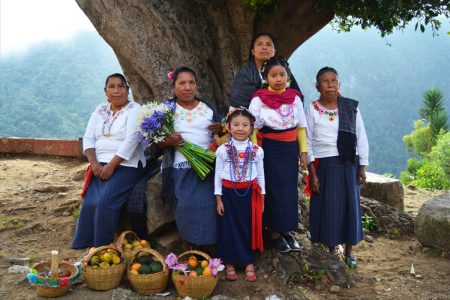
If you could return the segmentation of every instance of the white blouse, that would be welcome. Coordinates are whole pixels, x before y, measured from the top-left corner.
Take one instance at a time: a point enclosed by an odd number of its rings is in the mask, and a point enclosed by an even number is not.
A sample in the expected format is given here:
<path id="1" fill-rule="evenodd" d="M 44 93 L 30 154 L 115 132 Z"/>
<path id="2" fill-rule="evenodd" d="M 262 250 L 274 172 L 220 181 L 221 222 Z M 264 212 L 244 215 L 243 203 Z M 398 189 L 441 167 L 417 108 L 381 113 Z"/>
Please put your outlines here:
<path id="1" fill-rule="evenodd" d="M 308 163 L 312 162 L 316 158 L 331 157 L 339 155 L 337 147 L 337 140 L 339 125 L 339 115 L 334 115 L 335 110 L 329 110 L 318 103 L 318 101 L 313 101 L 306 109 L 306 117 L 308 126 L 306 131 L 307 135 L 308 157 Z M 359 161 L 360 165 L 369 165 L 369 150 L 368 141 L 364 125 L 359 109 L 358 107 L 356 117 L 356 125 L 357 147 L 356 152 L 359 156 Z"/>
<path id="2" fill-rule="evenodd" d="M 264 168 L 263 163 L 264 153 L 262 148 L 254 144 L 247 139 L 246 141 L 238 141 L 232 138 L 232 143 L 236 148 L 238 155 L 238 162 L 243 164 L 245 157 L 238 154 L 245 154 L 246 147 L 250 146 L 252 150 L 251 175 L 248 168 L 243 181 L 250 181 L 256 178 L 256 179 L 262 190 L 262 194 L 265 194 L 265 187 Z M 222 179 L 231 180 L 230 167 L 231 160 L 227 153 L 230 146 L 230 141 L 220 146 L 216 151 L 215 185 L 215 195 L 222 195 Z M 233 179 L 236 180 L 234 177 L 233 175 Z"/>
<path id="3" fill-rule="evenodd" d="M 254 97 L 250 103 L 249 110 L 255 117 L 255 128 L 261 129 L 262 127 L 266 126 L 276 130 L 282 130 L 300 127 L 307 127 L 306 119 L 301 99 L 297 96 L 292 104 L 283 104 L 277 109 L 273 109 L 263 103 L 259 97 Z"/>
<path id="4" fill-rule="evenodd" d="M 83 138 L 83 152 L 87 149 L 94 148 L 96 153 L 97 161 L 104 163 L 109 163 L 116 155 L 124 159 L 120 165 L 124 166 L 137 168 L 140 159 L 144 167 L 146 162 L 143 147 L 138 138 L 137 133 L 136 117 L 141 105 L 135 102 L 130 102 L 114 115 L 110 108 L 110 104 L 102 104 L 98 106 L 91 116 L 88 123 L 86 131 Z"/>
<path id="5" fill-rule="evenodd" d="M 194 108 L 190 110 L 176 104 L 175 115 L 175 121 L 174 126 L 176 132 L 181 134 L 182 138 L 192 143 L 207 149 L 212 141 L 212 134 L 207 128 L 213 121 L 213 111 L 204 103 L 199 101 L 199 104 Z M 181 152 L 176 149 L 175 154 L 173 168 L 191 168 L 190 164 Z"/>

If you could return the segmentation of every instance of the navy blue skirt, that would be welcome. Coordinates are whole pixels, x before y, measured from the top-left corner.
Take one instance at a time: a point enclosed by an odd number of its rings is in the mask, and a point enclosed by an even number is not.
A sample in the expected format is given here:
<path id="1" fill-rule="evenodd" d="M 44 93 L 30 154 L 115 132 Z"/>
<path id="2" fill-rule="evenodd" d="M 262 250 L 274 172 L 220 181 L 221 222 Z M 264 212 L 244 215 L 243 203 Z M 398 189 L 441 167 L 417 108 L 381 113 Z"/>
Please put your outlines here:
<path id="1" fill-rule="evenodd" d="M 317 172 L 320 184 L 320 194 L 313 193 L 310 202 L 310 225 L 311 241 L 315 243 L 319 242 L 331 247 L 342 244 L 346 244 L 355 245 L 361 241 L 363 237 L 360 203 L 360 187 L 358 183 L 358 163 L 342 163 L 337 156 L 336 157 L 320 158 Z"/>
<path id="2" fill-rule="evenodd" d="M 286 142 L 267 139 L 263 139 L 262 147 L 264 151 L 264 165 L 266 192 L 265 208 L 263 216 L 264 226 L 273 231 L 283 233 L 298 229 L 299 216 L 298 197 L 298 164 L 299 154 L 297 141 L 291 142 Z"/>
<path id="3" fill-rule="evenodd" d="M 131 191 L 142 175 L 142 167 L 137 168 L 121 166 L 118 166 L 110 179 L 105 181 L 101 180 L 97 177 L 93 176 L 86 192 L 72 242 L 72 248 L 77 249 L 87 248 L 93 246 L 97 247 L 109 244 L 114 241 L 114 235 L 119 223 L 122 208 L 125 204 Z"/>
<path id="4" fill-rule="evenodd" d="M 207 245 L 216 243 L 217 227 L 216 204 L 214 193 L 214 174 L 212 171 L 203 182 L 192 168 L 185 169 L 173 169 L 173 176 L 175 199 L 175 218 L 180 237 L 184 240 L 196 245 Z"/>
<path id="5" fill-rule="evenodd" d="M 256 255 L 251 247 L 252 241 L 252 197 L 252 190 L 250 189 L 246 195 L 242 197 L 236 194 L 232 188 L 228 188 L 222 187 L 222 201 L 224 205 L 224 216 L 218 216 L 217 256 L 221 258 L 225 263 L 229 263 L 234 265 L 243 266 L 254 263 Z M 241 196 L 246 190 L 238 190 Z"/>

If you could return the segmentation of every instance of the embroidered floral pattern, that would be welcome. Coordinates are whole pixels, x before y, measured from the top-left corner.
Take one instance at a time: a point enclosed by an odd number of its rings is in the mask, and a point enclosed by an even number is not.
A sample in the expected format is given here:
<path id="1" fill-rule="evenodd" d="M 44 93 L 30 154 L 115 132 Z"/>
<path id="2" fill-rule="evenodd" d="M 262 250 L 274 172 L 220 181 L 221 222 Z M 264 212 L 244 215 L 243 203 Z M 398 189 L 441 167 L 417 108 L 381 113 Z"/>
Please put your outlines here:
<path id="1" fill-rule="evenodd" d="M 329 121 L 332 122 L 333 122 L 338 115 L 338 109 L 332 110 L 328 110 L 319 105 L 317 100 L 315 101 L 313 101 L 312 104 L 315 110 L 318 111 L 320 116 L 328 116 Z"/>
<path id="2" fill-rule="evenodd" d="M 196 117 L 202 117 L 206 116 L 208 108 L 208 107 L 205 103 L 201 102 L 192 110 L 185 109 L 181 106 L 177 106 L 176 112 L 175 114 L 175 118 L 180 120 L 185 121 L 188 123 L 192 123 Z"/>
<path id="3" fill-rule="evenodd" d="M 133 108 L 134 104 L 133 102 L 130 102 L 114 115 L 113 114 L 112 110 L 110 108 L 110 104 L 106 104 L 102 106 L 99 110 L 99 114 L 103 117 L 104 121 L 102 129 L 102 132 L 104 136 L 110 136 L 110 131 L 113 123 L 118 117 L 121 114 L 125 111 L 129 109 Z"/>

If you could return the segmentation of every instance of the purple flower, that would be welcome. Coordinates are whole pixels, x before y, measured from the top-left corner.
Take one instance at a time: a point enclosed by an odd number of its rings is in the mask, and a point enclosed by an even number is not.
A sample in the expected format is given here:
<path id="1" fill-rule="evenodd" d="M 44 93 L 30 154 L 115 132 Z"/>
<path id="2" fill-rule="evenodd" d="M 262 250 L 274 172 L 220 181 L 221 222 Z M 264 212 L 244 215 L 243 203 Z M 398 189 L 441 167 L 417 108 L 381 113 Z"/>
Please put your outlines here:
<path id="1" fill-rule="evenodd" d="M 166 257 L 165 262 L 167 265 L 169 269 L 173 269 L 174 266 L 178 264 L 178 260 L 176 255 L 173 253 L 169 253 Z"/>
<path id="2" fill-rule="evenodd" d="M 218 272 L 223 270 L 224 268 L 224 266 L 222 264 L 222 260 L 219 258 L 214 258 L 210 260 L 209 267 L 213 276 L 216 276 Z"/>
<path id="3" fill-rule="evenodd" d="M 187 264 L 179 263 L 173 266 L 174 271 L 175 270 L 185 271 L 188 267 Z"/>
<path id="4" fill-rule="evenodd" d="M 172 111 L 174 111 L 176 107 L 176 102 L 174 101 L 165 101 L 164 104 Z"/>

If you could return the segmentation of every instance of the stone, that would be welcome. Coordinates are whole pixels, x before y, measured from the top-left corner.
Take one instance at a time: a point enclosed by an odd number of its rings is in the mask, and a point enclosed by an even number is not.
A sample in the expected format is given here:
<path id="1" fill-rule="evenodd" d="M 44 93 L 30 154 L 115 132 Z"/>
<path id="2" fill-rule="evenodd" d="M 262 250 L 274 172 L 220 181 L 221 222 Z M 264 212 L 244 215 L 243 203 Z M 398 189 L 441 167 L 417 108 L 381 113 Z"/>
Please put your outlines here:
<path id="1" fill-rule="evenodd" d="M 336 293 L 340 292 L 340 287 L 337 285 L 332 285 L 329 290 L 331 293 Z"/>
<path id="2" fill-rule="evenodd" d="M 180 237 L 178 231 L 175 226 L 161 234 L 158 238 L 158 244 L 162 247 L 166 249 L 172 249 L 179 245 L 180 241 Z"/>
<path id="3" fill-rule="evenodd" d="M 446 251 L 450 251 L 450 191 L 443 194 L 435 197 L 434 197 L 422 205 L 417 214 L 414 228 L 417 239 L 424 246 L 437 248 Z"/>
<path id="4" fill-rule="evenodd" d="M 57 193 L 66 192 L 70 190 L 71 188 L 70 186 L 64 185 L 48 185 L 44 186 L 41 186 L 43 187 L 33 189 L 33 191 L 43 193 Z"/>
<path id="5" fill-rule="evenodd" d="M 404 192 L 403 187 L 399 180 L 387 177 L 374 173 L 366 172 L 367 178 L 365 183 L 361 187 L 361 195 L 368 198 L 374 199 L 386 204 L 402 210 L 404 209 Z"/>
<path id="6" fill-rule="evenodd" d="M 3 259 L 12 264 L 18 265 L 22 265 L 26 263 L 30 262 L 30 258 L 28 257 L 21 258 L 17 257 L 7 257 Z"/>
<path id="7" fill-rule="evenodd" d="M 148 181 L 146 189 L 147 203 L 147 223 L 148 231 L 150 235 L 155 233 L 167 226 L 174 221 L 174 214 L 170 208 L 168 203 L 163 202 L 161 198 L 162 178 L 161 172 L 154 176 Z"/>
<path id="8" fill-rule="evenodd" d="M 30 267 L 26 266 L 18 265 L 14 265 L 8 268 L 8 273 L 13 274 L 25 274 L 29 273 L 30 269 Z"/>
<path id="9" fill-rule="evenodd" d="M 390 231 L 395 232 L 401 235 L 404 234 L 410 234 L 414 233 L 414 218 L 409 214 L 391 206 L 376 200 L 363 197 L 361 197 L 361 205 L 362 213 L 368 215 L 373 218 L 375 223 L 384 231 Z"/>
<path id="10" fill-rule="evenodd" d="M 368 235 L 364 235 L 364 241 L 368 242 L 369 243 L 373 243 L 374 239 L 372 236 Z"/>

